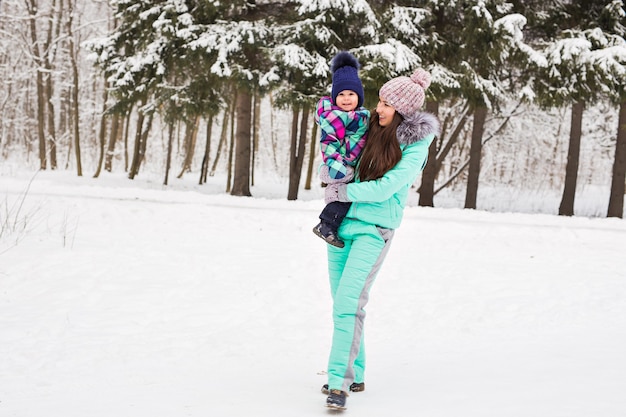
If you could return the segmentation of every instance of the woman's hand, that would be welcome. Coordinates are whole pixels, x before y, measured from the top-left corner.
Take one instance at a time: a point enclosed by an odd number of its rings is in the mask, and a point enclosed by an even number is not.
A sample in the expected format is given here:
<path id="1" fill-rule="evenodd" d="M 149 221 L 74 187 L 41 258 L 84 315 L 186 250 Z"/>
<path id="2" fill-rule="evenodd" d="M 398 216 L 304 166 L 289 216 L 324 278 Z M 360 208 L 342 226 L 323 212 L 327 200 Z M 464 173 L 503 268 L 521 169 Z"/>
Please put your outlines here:
<path id="1" fill-rule="evenodd" d="M 338 183 L 330 184 L 325 188 L 325 200 L 326 204 L 336 201 L 341 202 L 351 202 L 347 195 L 347 190 L 348 184 Z"/>
<path id="2" fill-rule="evenodd" d="M 330 184 L 325 188 L 325 203 L 328 204 L 332 202 L 339 201 L 338 191 L 339 187 L 339 186 L 340 185 L 338 183 Z"/>

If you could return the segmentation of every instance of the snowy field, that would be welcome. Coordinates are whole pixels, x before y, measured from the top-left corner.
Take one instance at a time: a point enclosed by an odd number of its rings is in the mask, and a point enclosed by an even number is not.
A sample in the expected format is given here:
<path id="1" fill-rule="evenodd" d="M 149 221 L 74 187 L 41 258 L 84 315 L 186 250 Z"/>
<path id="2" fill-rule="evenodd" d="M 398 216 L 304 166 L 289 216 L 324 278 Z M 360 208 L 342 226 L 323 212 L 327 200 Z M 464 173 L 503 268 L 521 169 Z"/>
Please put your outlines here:
<path id="1" fill-rule="evenodd" d="M 328 415 L 321 392 L 332 327 L 325 266 L 325 244 L 310 232 L 323 205 L 321 188 L 302 192 L 299 201 L 286 201 L 284 183 L 279 197 L 276 190 L 253 188 L 254 198 L 233 197 L 223 193 L 223 180 L 195 188 L 192 179 L 162 190 L 159 180 L 129 179 L 108 174 L 97 180 L 61 172 L 43 172 L 33 178 L 26 174 L 0 177 L 0 417 L 303 417 Z M 625 417 L 626 413 L 626 221 L 619 219 L 504 213 L 460 209 L 409 207 L 371 294 L 366 327 L 369 364 L 365 392 L 350 395 L 346 415 L 365 417 Z"/>

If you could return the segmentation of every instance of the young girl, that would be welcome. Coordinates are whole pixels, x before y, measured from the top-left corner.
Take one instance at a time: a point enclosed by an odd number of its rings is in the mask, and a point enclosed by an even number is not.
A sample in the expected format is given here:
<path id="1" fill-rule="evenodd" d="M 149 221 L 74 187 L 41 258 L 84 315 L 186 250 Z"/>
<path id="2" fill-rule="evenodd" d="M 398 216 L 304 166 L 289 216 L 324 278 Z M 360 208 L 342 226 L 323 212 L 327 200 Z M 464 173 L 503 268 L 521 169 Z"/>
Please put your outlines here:
<path id="1" fill-rule="evenodd" d="M 325 184 L 342 183 L 347 183 L 353 179 L 354 168 L 365 143 L 370 114 L 368 110 L 362 107 L 364 96 L 362 83 L 358 76 L 359 63 L 355 57 L 347 52 L 340 52 L 331 60 L 332 84 L 331 97 L 325 96 L 318 101 L 315 118 L 321 129 L 320 148 L 324 163 L 320 169 L 320 178 Z M 337 202 L 328 203 L 318 218 L 322 221 L 313 228 L 313 232 L 330 244 L 342 248 L 344 244 L 337 236 L 337 231 L 350 206 L 349 202 Z"/>
<path id="2" fill-rule="evenodd" d="M 423 70 L 418 70 L 410 77 L 397 77 L 384 84 L 379 93 L 379 101 L 371 121 L 367 141 L 357 167 L 356 181 L 348 184 L 331 184 L 326 188 L 325 199 L 327 203 L 335 201 L 353 202 L 339 229 L 339 237 L 346 243 L 343 248 L 328 246 L 328 266 L 333 307 L 334 329 L 328 367 L 328 382 L 321 390 L 328 395 L 326 405 L 334 409 L 345 409 L 347 391 L 364 391 L 365 352 L 363 333 L 365 311 L 370 289 L 386 255 L 396 228 L 400 226 L 409 190 L 426 163 L 429 147 L 435 136 L 439 134 L 439 122 L 434 115 L 420 111 L 425 99 L 425 89 L 430 85 L 430 74 Z"/>

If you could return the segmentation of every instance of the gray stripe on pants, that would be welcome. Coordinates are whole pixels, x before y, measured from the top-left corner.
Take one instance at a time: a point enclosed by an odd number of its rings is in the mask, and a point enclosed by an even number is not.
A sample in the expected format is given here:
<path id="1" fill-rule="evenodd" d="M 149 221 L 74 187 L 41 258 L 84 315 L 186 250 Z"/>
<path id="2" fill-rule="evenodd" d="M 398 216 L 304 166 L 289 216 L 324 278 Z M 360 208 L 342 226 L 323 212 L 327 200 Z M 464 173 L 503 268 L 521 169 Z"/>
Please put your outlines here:
<path id="1" fill-rule="evenodd" d="M 362 337 L 365 314 L 364 308 L 369 299 L 369 291 L 382 264 L 388 252 L 394 234 L 394 230 L 377 227 L 385 243 L 376 261 L 366 279 L 365 284 L 360 295 L 356 313 L 355 324 L 353 335 L 353 339 L 348 360 L 348 365 L 344 376 L 344 380 L 342 388 L 343 392 L 349 392 L 349 386 L 354 382 L 355 374 L 353 366 L 355 360 L 359 353 L 361 337 Z"/>

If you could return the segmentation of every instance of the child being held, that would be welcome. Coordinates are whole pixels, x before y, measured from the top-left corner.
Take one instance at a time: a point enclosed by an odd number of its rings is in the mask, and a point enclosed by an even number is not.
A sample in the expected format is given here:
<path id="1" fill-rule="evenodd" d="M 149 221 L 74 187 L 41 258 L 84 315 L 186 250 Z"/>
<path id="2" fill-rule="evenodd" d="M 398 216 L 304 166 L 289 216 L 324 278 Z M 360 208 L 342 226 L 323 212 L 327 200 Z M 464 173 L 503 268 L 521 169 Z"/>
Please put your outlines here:
<path id="1" fill-rule="evenodd" d="M 320 168 L 320 178 L 324 184 L 341 183 L 347 183 L 353 180 L 355 167 L 366 140 L 370 116 L 370 111 L 362 107 L 364 99 L 364 92 L 361 80 L 358 76 L 359 62 L 352 54 L 344 51 L 337 54 L 331 61 L 332 83 L 331 97 L 325 96 L 318 101 L 315 117 L 315 121 L 319 124 L 321 132 L 320 143 L 320 148 L 324 164 Z M 313 228 L 313 232 L 329 244 L 342 248 L 345 243 L 338 238 L 338 229 L 351 204 L 336 201 L 326 205 L 319 217 L 321 222 Z"/>

